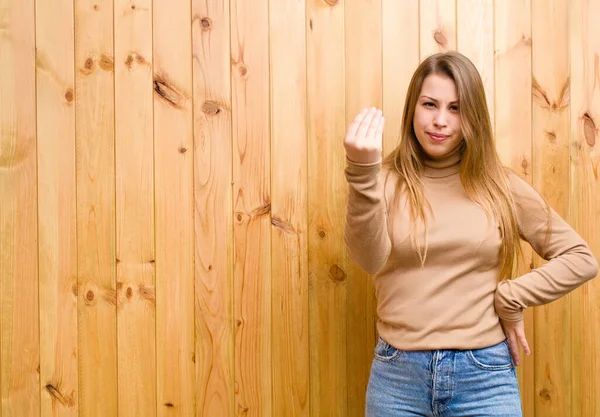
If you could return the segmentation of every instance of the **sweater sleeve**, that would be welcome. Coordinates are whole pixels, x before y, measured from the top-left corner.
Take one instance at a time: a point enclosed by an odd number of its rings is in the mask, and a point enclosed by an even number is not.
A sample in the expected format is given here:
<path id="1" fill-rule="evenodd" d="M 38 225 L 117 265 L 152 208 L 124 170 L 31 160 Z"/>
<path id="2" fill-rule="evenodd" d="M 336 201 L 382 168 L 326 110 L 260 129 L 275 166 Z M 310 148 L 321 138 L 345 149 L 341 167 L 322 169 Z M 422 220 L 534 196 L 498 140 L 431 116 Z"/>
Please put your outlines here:
<path id="1" fill-rule="evenodd" d="M 495 308 L 500 318 L 509 321 L 517 321 L 521 319 L 525 308 L 549 303 L 565 295 L 596 276 L 598 272 L 598 263 L 588 245 L 544 200 L 530 185 L 515 174 L 510 173 L 510 179 L 516 205 L 519 230 L 521 237 L 529 243 L 538 255 L 549 262 L 515 279 L 500 282 L 495 293 Z"/>
<path id="2" fill-rule="evenodd" d="M 346 158 L 347 164 L 345 175 L 349 187 L 344 239 L 349 256 L 357 265 L 370 274 L 374 274 L 383 267 L 391 251 L 391 243 L 387 229 L 387 210 L 383 195 L 383 187 L 381 179 L 381 161 L 374 164 L 365 165 L 357 164 Z"/>

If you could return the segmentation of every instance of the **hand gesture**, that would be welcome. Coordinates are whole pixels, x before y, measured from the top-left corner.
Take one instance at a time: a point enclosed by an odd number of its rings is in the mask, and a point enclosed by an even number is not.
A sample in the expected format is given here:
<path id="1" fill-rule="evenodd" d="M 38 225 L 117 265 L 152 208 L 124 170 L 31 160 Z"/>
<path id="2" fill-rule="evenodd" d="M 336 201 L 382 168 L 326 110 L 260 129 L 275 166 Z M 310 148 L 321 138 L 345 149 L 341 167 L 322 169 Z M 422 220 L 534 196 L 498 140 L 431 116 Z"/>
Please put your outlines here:
<path id="1" fill-rule="evenodd" d="M 382 137 L 384 122 L 381 109 L 371 108 L 365 108 L 359 113 L 348 127 L 344 141 L 344 145 L 348 159 L 355 163 L 364 164 L 369 164 L 378 162 L 381 158 L 382 148 Z"/>
<path id="2" fill-rule="evenodd" d="M 519 343 L 522 346 L 526 355 L 530 355 L 530 349 L 525 336 L 524 323 L 522 319 L 515 322 L 510 322 L 500 319 L 500 322 L 508 342 L 510 352 L 516 366 L 520 365 Z"/>

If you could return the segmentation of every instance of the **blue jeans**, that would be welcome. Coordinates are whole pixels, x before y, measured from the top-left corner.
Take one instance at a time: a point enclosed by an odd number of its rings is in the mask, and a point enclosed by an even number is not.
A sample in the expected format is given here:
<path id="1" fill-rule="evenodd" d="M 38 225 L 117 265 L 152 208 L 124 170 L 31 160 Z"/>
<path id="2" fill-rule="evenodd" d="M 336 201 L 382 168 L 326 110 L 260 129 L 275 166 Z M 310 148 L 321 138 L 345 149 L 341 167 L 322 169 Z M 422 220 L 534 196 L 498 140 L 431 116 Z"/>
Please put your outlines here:
<path id="1" fill-rule="evenodd" d="M 516 373 L 506 341 L 490 347 L 474 350 L 405 351 L 396 349 L 380 338 L 375 350 L 366 397 L 366 417 L 420 416 L 444 417 L 467 416 L 492 416 L 513 417 L 522 416 L 520 393 Z"/>

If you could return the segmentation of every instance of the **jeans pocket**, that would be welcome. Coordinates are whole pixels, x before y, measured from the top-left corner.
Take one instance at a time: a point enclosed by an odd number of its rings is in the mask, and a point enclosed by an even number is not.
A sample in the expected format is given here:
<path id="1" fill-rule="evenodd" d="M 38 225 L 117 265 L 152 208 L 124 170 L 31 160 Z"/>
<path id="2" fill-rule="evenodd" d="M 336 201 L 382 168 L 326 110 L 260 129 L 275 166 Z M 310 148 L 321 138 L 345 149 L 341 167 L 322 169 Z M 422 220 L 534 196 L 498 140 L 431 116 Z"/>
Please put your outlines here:
<path id="1" fill-rule="evenodd" d="M 378 360 L 385 362 L 393 361 L 399 354 L 399 350 L 395 348 L 388 343 L 380 337 L 374 351 L 374 357 Z"/>
<path id="2" fill-rule="evenodd" d="M 509 348 L 507 342 L 504 341 L 496 345 L 480 349 L 466 351 L 466 354 L 472 363 L 480 369 L 496 371 L 506 370 L 514 368 Z"/>

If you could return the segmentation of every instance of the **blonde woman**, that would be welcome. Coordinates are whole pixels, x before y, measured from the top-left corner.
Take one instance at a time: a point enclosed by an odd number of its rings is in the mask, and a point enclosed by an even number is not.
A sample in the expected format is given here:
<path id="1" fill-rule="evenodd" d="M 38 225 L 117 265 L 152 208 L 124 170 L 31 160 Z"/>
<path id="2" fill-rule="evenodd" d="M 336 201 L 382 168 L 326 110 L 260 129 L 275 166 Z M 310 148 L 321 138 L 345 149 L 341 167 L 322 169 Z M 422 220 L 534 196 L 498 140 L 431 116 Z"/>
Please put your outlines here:
<path id="1" fill-rule="evenodd" d="M 377 301 L 379 341 L 375 349 L 367 393 L 366 415 L 374 417 L 411 416 L 522 416 L 522 410 L 515 368 L 520 363 L 519 343 L 527 354 L 531 353 L 524 332 L 523 309 L 556 300 L 596 276 L 599 266 L 586 242 L 557 214 L 531 186 L 502 165 L 497 155 L 482 81 L 474 65 L 460 53 L 450 52 L 431 56 L 422 62 L 414 74 L 408 89 L 399 146 L 383 161 L 381 156 L 384 119 L 380 109 L 364 109 L 349 126 L 344 142 L 347 159 L 346 177 L 349 187 L 345 242 L 351 258 L 364 270 L 373 274 Z M 550 262 L 521 276 L 514 275 L 522 237 L 539 255 Z"/>

